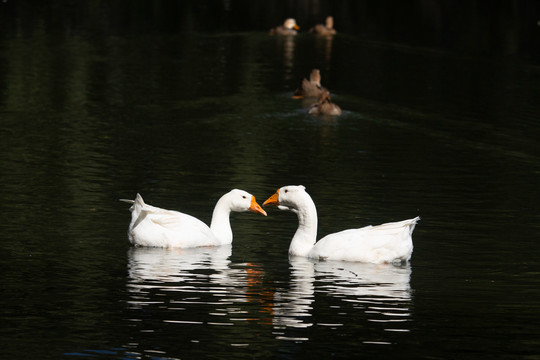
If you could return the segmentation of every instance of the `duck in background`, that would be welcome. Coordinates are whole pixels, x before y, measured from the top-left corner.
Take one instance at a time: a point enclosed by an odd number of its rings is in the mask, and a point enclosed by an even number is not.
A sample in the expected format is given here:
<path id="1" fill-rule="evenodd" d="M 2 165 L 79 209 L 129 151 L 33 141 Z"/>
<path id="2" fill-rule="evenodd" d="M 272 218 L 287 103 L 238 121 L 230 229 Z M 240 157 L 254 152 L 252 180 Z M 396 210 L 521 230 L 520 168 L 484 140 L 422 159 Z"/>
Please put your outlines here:
<path id="1" fill-rule="evenodd" d="M 321 24 L 318 24 L 309 30 L 310 33 L 313 33 L 317 35 L 326 36 L 331 36 L 336 34 L 336 30 L 333 28 L 334 24 L 334 21 L 332 16 L 328 16 L 325 21 L 325 25 Z"/>
<path id="2" fill-rule="evenodd" d="M 318 102 L 314 104 L 308 109 L 308 113 L 312 115 L 326 115 L 341 116 L 342 112 L 341 108 L 337 105 L 331 102 L 330 93 L 325 89 L 319 98 Z"/>
<path id="3" fill-rule="evenodd" d="M 312 97 L 319 98 L 323 93 L 326 89 L 320 84 L 321 78 L 320 71 L 317 69 L 313 69 L 308 80 L 305 77 L 302 82 L 301 87 L 297 89 L 294 93 L 293 98 L 300 99 L 306 97 Z"/>
<path id="4" fill-rule="evenodd" d="M 277 27 L 270 30 L 270 35 L 282 35 L 286 36 L 291 35 L 297 35 L 298 31 L 301 28 L 296 24 L 296 20 L 293 18 L 288 18 L 284 21 L 283 25 L 277 26 Z"/>

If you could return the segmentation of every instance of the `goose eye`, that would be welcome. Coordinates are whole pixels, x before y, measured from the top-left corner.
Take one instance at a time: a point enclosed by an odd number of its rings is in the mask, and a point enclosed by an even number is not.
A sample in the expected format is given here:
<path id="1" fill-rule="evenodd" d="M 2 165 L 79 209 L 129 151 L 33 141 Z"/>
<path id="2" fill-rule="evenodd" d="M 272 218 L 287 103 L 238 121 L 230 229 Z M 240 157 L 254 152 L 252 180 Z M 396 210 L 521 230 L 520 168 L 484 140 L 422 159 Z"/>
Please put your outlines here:
<path id="1" fill-rule="evenodd" d="M 243 199 L 247 199 L 246 198 L 245 194 L 244 196 L 242 196 Z"/>
<path id="2" fill-rule="evenodd" d="M 285 189 L 285 193 L 289 192 L 288 191 L 288 189 Z"/>

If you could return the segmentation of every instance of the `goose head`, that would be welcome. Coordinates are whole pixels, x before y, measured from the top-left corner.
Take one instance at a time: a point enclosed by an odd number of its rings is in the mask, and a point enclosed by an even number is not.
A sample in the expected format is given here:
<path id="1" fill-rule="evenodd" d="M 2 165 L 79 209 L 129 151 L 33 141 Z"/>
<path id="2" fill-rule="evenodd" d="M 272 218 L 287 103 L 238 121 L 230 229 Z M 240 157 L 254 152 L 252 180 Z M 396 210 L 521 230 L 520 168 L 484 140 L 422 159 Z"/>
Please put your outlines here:
<path id="1" fill-rule="evenodd" d="M 240 212 L 251 211 L 265 216 L 268 214 L 262 208 L 256 201 L 255 197 L 249 193 L 245 191 L 237 189 L 232 189 L 228 194 L 230 205 L 231 210 L 236 212 Z"/>
<path id="2" fill-rule="evenodd" d="M 304 206 L 307 197 L 309 200 L 310 198 L 303 185 L 288 185 L 280 188 L 270 197 L 263 203 L 263 206 L 272 205 L 276 205 L 281 210 L 289 210 L 294 212 L 298 212 L 298 210 Z"/>

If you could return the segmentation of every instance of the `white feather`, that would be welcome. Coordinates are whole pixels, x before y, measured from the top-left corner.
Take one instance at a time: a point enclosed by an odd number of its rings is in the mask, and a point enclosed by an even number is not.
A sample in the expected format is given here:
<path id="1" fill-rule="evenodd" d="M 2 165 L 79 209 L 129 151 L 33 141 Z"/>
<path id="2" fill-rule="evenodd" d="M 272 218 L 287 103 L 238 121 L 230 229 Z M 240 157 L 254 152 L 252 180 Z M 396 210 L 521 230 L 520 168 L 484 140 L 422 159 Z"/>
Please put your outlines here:
<path id="1" fill-rule="evenodd" d="M 235 189 L 219 198 L 213 213 L 211 227 L 193 216 L 176 211 L 163 209 L 146 204 L 139 193 L 134 200 L 120 200 L 133 204 L 130 208 L 132 216 L 128 231 L 128 239 L 132 244 L 140 246 L 187 248 L 203 246 L 212 246 L 232 243 L 233 237 L 229 219 L 231 211 L 241 212 L 250 210 L 266 215 L 262 209 L 253 209 L 253 202 L 257 205 L 253 196 L 245 191 Z"/>
<path id="2" fill-rule="evenodd" d="M 278 207 L 283 210 L 290 210 L 298 214 L 299 225 L 289 247 L 289 254 L 295 256 L 302 256 L 324 260 L 333 260 L 356 261 L 372 263 L 382 263 L 405 262 L 409 261 L 413 252 L 412 233 L 416 224 L 421 219 L 417 217 L 399 222 L 388 223 L 376 226 L 368 226 L 361 228 L 346 230 L 328 235 L 316 242 L 317 230 L 317 214 L 315 204 L 303 186 L 286 186 L 279 189 L 277 193 L 279 201 Z"/>

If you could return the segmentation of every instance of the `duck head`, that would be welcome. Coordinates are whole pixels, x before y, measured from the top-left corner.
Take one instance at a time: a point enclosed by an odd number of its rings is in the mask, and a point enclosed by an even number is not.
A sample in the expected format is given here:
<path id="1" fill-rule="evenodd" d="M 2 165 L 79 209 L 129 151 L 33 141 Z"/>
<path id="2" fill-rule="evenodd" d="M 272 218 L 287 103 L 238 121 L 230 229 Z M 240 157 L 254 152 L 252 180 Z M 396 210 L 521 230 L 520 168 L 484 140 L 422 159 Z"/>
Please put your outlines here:
<path id="1" fill-rule="evenodd" d="M 326 28 L 329 29 L 333 29 L 334 21 L 332 16 L 328 16 L 326 19 L 325 24 Z"/>
<path id="2" fill-rule="evenodd" d="M 310 82 L 311 82 L 319 86 L 320 87 L 321 85 L 320 80 L 321 82 L 321 77 L 319 69 L 313 69 L 311 73 L 310 74 Z"/>
<path id="3" fill-rule="evenodd" d="M 288 29 L 292 29 L 299 30 L 300 28 L 296 23 L 295 19 L 293 18 L 288 18 L 284 21 L 284 25 L 283 26 Z"/>

